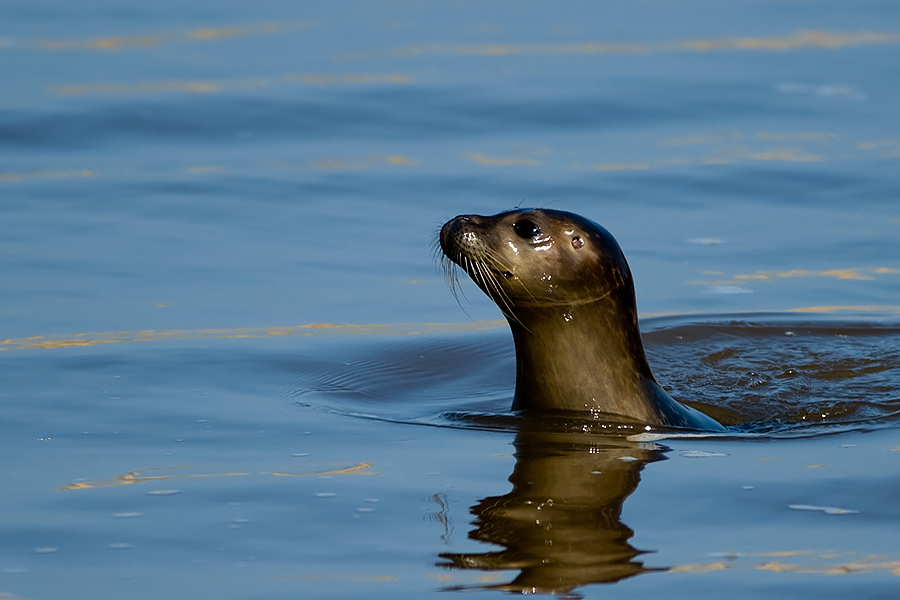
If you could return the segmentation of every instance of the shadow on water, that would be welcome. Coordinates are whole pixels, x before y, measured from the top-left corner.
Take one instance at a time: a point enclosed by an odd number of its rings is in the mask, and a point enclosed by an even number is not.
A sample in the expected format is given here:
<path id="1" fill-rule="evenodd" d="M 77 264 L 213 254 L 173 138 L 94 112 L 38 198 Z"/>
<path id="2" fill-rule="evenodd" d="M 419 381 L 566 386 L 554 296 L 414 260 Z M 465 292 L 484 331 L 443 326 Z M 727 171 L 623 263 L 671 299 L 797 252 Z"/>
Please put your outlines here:
<path id="1" fill-rule="evenodd" d="M 519 571 L 510 582 L 477 587 L 520 593 L 549 593 L 575 598 L 581 596 L 569 594 L 577 587 L 597 583 L 610 583 L 657 569 L 647 569 L 639 559 L 642 552 L 629 544 L 634 532 L 621 521 L 622 504 L 637 488 L 645 463 L 664 459 L 664 449 L 653 444 L 641 444 L 610 436 L 578 435 L 523 427 L 515 436 L 516 464 L 509 480 L 514 489 L 502 496 L 484 498 L 469 510 L 476 517 L 469 538 L 480 542 L 500 546 L 502 550 L 479 553 L 445 553 L 438 565 L 449 569 L 506 570 Z"/>

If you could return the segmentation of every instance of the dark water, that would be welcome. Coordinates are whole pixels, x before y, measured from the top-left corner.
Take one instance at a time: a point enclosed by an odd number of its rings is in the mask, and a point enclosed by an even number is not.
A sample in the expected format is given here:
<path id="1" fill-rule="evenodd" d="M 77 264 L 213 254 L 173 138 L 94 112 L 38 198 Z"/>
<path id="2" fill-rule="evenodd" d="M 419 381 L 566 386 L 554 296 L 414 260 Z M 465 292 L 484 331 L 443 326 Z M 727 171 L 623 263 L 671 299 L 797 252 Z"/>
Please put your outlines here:
<path id="1" fill-rule="evenodd" d="M 19 598 L 149 598 L 424 597 L 461 590 L 489 598 L 508 590 L 590 597 L 895 598 L 898 585 L 900 349 L 900 169 L 900 10 L 883 1 L 658 1 L 550 4 L 534 2 L 225 3 L 219 2 L 13 2 L 0 8 L 0 378 L 0 593 Z M 523 418 L 509 414 L 514 365 L 511 343 L 494 306 L 469 284 L 459 306 L 430 255 L 436 229 L 456 213 L 495 213 L 520 204 L 572 210 L 600 222 L 618 238 L 634 273 L 649 358 L 658 378 L 677 398 L 705 405 L 735 426 L 718 438 L 663 437 L 610 424 Z"/>
<path id="2" fill-rule="evenodd" d="M 732 319 L 695 316 L 645 321 L 647 352 L 658 378 L 672 395 L 710 413 L 731 426 L 730 434 L 764 435 L 776 438 L 892 426 L 900 412 L 900 328 L 883 323 L 800 320 L 782 315 L 735 315 Z M 515 372 L 515 358 L 510 335 L 505 331 L 431 336 L 429 341 L 382 343 L 375 349 L 362 345 L 345 357 L 302 361 L 295 354 L 285 358 L 283 365 L 293 373 L 290 396 L 302 405 L 350 415 L 403 422 L 448 425 L 457 421 L 487 428 L 514 429 L 530 421 L 518 419 L 510 410 Z"/>

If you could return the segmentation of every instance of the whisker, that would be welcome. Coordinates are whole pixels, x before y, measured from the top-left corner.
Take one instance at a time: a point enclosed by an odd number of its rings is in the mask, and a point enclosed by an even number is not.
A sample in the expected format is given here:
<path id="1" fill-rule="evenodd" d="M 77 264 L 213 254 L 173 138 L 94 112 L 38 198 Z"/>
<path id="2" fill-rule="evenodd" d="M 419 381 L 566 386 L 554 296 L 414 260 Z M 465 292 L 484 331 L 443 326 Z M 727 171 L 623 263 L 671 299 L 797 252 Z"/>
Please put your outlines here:
<path id="1" fill-rule="evenodd" d="M 501 278 L 510 280 L 513 269 L 499 252 L 479 245 L 466 245 L 465 251 L 451 240 L 446 251 L 440 242 L 439 232 L 433 242 L 434 259 L 439 261 L 446 282 L 458 304 L 468 314 L 461 302 L 460 297 L 466 297 L 458 276 L 457 266 L 466 273 L 500 309 L 503 314 L 524 327 L 520 319 L 516 316 L 512 299 L 504 288 Z"/>

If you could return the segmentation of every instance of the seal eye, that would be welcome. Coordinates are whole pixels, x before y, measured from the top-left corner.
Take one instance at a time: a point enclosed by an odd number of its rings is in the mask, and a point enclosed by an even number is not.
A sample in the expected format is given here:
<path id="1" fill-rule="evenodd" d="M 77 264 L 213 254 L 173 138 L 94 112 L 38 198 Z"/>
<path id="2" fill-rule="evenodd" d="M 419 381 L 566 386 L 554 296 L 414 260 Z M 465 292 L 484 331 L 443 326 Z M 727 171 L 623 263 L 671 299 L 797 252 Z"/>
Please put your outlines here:
<path id="1" fill-rule="evenodd" d="M 574 236 L 572 239 L 572 245 L 575 249 L 579 249 L 583 247 L 584 246 L 584 242 L 582 238 L 578 236 Z"/>
<path id="2" fill-rule="evenodd" d="M 513 227 L 516 234 L 523 239 L 531 239 L 537 236 L 542 232 L 536 224 L 529 220 L 521 220 L 514 223 Z"/>

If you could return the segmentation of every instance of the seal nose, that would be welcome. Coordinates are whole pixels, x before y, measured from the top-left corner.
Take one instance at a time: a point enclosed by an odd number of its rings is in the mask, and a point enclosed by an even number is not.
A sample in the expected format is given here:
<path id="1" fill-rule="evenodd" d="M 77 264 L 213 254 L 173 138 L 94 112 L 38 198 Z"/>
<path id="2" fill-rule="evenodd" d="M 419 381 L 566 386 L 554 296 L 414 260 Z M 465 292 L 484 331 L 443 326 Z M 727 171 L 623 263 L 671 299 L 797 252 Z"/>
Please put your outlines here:
<path id="1" fill-rule="evenodd" d="M 441 248 L 444 254 L 448 257 L 452 238 L 453 240 L 455 230 L 459 228 L 457 224 L 461 217 L 455 217 L 443 225 L 440 231 L 439 240 Z"/>
<path id="2" fill-rule="evenodd" d="M 477 224 L 477 215 L 460 215 L 455 217 L 443 225 L 441 229 L 439 239 L 441 248 L 448 257 L 458 254 L 461 246 L 472 246 L 474 241 L 474 233 L 470 230 L 471 226 Z"/>

